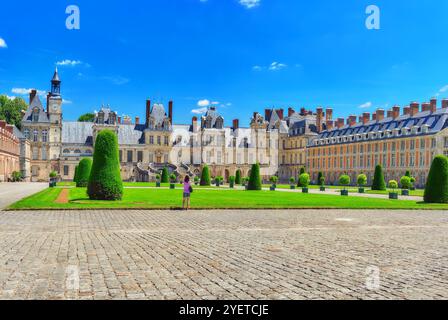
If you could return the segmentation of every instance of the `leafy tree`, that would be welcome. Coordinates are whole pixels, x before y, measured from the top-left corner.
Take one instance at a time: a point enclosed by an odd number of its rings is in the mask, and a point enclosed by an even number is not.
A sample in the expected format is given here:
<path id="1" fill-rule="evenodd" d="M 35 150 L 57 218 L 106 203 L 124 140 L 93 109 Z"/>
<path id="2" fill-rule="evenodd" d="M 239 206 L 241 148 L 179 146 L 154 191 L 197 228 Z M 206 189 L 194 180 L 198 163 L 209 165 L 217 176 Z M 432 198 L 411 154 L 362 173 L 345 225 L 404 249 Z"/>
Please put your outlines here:
<path id="1" fill-rule="evenodd" d="M 372 185 L 372 190 L 386 191 L 386 185 L 383 172 L 382 167 L 381 165 L 377 165 L 375 169 L 374 178 Z"/>
<path id="2" fill-rule="evenodd" d="M 290 180 L 290 184 L 295 184 L 296 180 L 295 177 L 290 177 L 289 182 Z"/>
<path id="3" fill-rule="evenodd" d="M 402 177 L 401 178 L 400 180 L 401 188 L 406 190 L 411 188 L 412 184 L 411 183 L 411 178 L 408 176 L 406 175 Z"/>
<path id="4" fill-rule="evenodd" d="M 428 177 L 424 195 L 424 201 L 427 203 L 448 203 L 448 157 L 441 155 L 435 157 L 432 163 L 430 171 Z"/>
<path id="5" fill-rule="evenodd" d="M 367 183 L 367 176 L 365 174 L 361 174 L 359 175 L 358 175 L 357 179 L 357 183 L 359 187 L 364 187 Z"/>
<path id="6" fill-rule="evenodd" d="M 396 191 L 394 190 L 398 188 L 398 182 L 395 180 L 390 180 L 388 184 L 389 188 L 393 189 L 393 193 L 394 192 Z"/>
<path id="7" fill-rule="evenodd" d="M 169 181 L 169 175 L 168 168 L 165 166 L 162 171 L 162 175 L 160 176 L 162 176 L 161 181 L 163 183 L 168 183 Z"/>
<path id="8" fill-rule="evenodd" d="M 279 179 L 277 176 L 271 176 L 270 178 L 270 182 L 274 185 L 276 185 Z"/>
<path id="9" fill-rule="evenodd" d="M 242 176 L 241 171 L 239 168 L 236 172 L 235 180 L 235 184 L 240 185 L 242 184 Z"/>
<path id="10" fill-rule="evenodd" d="M 91 200 L 121 200 L 123 195 L 123 185 L 120 174 L 120 167 L 117 135 L 111 130 L 106 129 L 99 132 L 96 139 L 92 168 L 88 185 L 88 195 Z"/>
<path id="11" fill-rule="evenodd" d="M 49 175 L 50 178 L 56 178 L 58 175 L 56 171 L 51 171 Z"/>
<path id="12" fill-rule="evenodd" d="M 195 176 L 194 179 L 194 183 L 197 184 L 199 183 L 200 179 L 198 176 Z"/>
<path id="13" fill-rule="evenodd" d="M 205 165 L 202 170 L 200 184 L 202 186 L 210 186 L 211 184 L 211 182 L 209 168 L 207 165 Z"/>
<path id="14" fill-rule="evenodd" d="M 156 174 L 155 178 L 156 178 L 157 181 L 160 181 L 161 177 L 161 175 L 160 174 Z"/>
<path id="15" fill-rule="evenodd" d="M 309 174 L 305 173 L 302 173 L 299 177 L 299 182 L 302 187 L 303 188 L 307 188 L 309 186 L 310 182 L 310 178 Z"/>
<path id="16" fill-rule="evenodd" d="M 87 187 L 88 185 L 92 167 L 92 160 L 89 158 L 84 158 L 79 162 L 76 183 L 76 187 Z"/>
<path id="17" fill-rule="evenodd" d="M 14 125 L 18 128 L 21 129 L 22 114 L 22 110 L 26 110 L 28 107 L 27 103 L 22 98 L 18 97 L 11 99 L 5 95 L 0 95 L 0 120 L 5 120 L 9 124 Z"/>
<path id="18" fill-rule="evenodd" d="M 299 176 L 307 172 L 304 171 L 306 170 L 304 169 L 306 168 L 302 167 L 301 166 Z M 301 185 L 300 178 L 297 179 L 298 183 L 297 186 L 300 187 L 305 187 Z"/>
<path id="19" fill-rule="evenodd" d="M 257 163 L 252 165 L 250 179 L 249 178 L 248 190 L 262 190 L 262 186 L 260 174 L 260 167 L 259 163 Z"/>
<path id="20" fill-rule="evenodd" d="M 320 186 L 323 187 L 325 186 L 326 179 L 325 176 L 322 175 L 319 180 Z"/>
<path id="21" fill-rule="evenodd" d="M 19 182 L 23 177 L 22 173 L 18 171 L 13 171 L 12 174 L 12 181 L 15 182 Z"/>
<path id="22" fill-rule="evenodd" d="M 339 179 L 339 184 L 343 186 L 344 186 L 344 191 L 347 185 L 348 186 L 350 184 L 351 180 L 350 176 L 346 175 L 341 175 Z"/>
<path id="23" fill-rule="evenodd" d="M 169 177 L 171 183 L 175 183 L 177 180 L 177 176 L 175 174 L 171 174 Z"/>
<path id="24" fill-rule="evenodd" d="M 94 122 L 95 116 L 95 114 L 93 113 L 88 113 L 81 115 L 78 119 L 79 122 Z"/>

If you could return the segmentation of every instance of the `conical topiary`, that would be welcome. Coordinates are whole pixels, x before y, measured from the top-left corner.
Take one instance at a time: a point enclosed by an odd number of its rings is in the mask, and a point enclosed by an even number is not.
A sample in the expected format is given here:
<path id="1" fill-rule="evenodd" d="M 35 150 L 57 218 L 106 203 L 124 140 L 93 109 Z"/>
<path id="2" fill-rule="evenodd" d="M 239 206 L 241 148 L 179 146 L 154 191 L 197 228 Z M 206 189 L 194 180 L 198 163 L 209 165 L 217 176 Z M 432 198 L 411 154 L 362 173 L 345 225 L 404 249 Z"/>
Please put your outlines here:
<path id="1" fill-rule="evenodd" d="M 299 187 L 303 187 L 301 188 L 306 187 L 302 185 L 300 181 L 300 177 L 301 175 L 306 173 L 305 170 L 304 166 L 303 168 L 302 166 L 300 169 L 300 172 L 297 180 L 298 182 L 297 186 Z"/>
<path id="2" fill-rule="evenodd" d="M 435 157 L 432 163 L 430 171 L 428 177 L 425 190 L 424 197 L 424 201 L 427 203 L 448 203 L 448 157 L 441 155 Z"/>
<path id="3" fill-rule="evenodd" d="M 205 165 L 202 170 L 200 184 L 202 186 L 211 186 L 211 182 L 209 169 L 207 165 Z"/>
<path id="4" fill-rule="evenodd" d="M 242 184 L 242 178 L 241 171 L 239 168 L 236 172 L 235 180 L 235 184 L 240 185 Z"/>
<path id="5" fill-rule="evenodd" d="M 386 185 L 383 172 L 382 167 L 381 165 L 377 165 L 375 169 L 374 178 L 371 189 L 374 190 L 385 191 L 386 189 Z"/>
<path id="6" fill-rule="evenodd" d="M 169 175 L 168 168 L 165 166 L 162 171 L 161 180 L 162 183 L 169 183 Z"/>
<path id="7" fill-rule="evenodd" d="M 249 178 L 248 190 L 262 190 L 262 185 L 260 175 L 260 165 L 257 163 L 252 165 L 250 179 Z"/>
<path id="8" fill-rule="evenodd" d="M 92 161 L 90 158 L 86 158 L 81 160 L 78 166 L 76 183 L 76 187 L 87 187 L 88 185 L 89 180 L 91 172 L 92 165 Z"/>
<path id="9" fill-rule="evenodd" d="M 88 195 L 91 200 L 121 200 L 123 193 L 123 185 L 120 174 L 120 169 L 117 134 L 110 130 L 106 129 L 99 132 L 96 139 L 92 168 L 88 185 Z"/>
<path id="10" fill-rule="evenodd" d="M 77 182 L 78 172 L 78 167 L 80 166 L 76 165 L 74 175 L 73 182 L 77 183 L 75 182 Z"/>

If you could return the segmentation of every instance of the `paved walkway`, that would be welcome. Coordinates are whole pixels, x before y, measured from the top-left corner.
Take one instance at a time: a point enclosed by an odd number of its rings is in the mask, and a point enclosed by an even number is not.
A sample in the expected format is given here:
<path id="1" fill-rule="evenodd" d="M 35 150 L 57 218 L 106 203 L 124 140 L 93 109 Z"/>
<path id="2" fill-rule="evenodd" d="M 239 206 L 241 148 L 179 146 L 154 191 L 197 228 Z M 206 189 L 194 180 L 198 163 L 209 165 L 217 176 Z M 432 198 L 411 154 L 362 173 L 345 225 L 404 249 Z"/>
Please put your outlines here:
<path id="1" fill-rule="evenodd" d="M 263 211 L 216 210 L 183 212 L 163 211 L 84 211 L 0 212 L 0 298 L 49 299 L 104 299 L 117 298 L 140 299 L 407 299 L 448 299 L 448 214 L 444 212 L 393 211 L 295 210 Z"/>
<path id="2" fill-rule="evenodd" d="M 48 183 L 0 183 L 0 210 L 21 199 L 43 190 L 48 187 Z"/>

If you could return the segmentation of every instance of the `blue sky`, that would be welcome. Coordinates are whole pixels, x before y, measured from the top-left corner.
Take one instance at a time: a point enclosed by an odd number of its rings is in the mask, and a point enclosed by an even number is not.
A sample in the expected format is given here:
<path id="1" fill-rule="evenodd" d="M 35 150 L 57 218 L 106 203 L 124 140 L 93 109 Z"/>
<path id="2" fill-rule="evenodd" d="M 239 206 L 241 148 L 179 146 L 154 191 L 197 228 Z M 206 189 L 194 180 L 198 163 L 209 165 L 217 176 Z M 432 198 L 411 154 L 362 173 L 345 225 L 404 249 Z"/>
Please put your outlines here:
<path id="1" fill-rule="evenodd" d="M 232 118 L 239 118 L 246 126 L 253 111 L 263 112 L 264 108 L 333 106 L 336 116 L 372 112 L 378 107 L 388 108 L 395 104 L 406 105 L 413 100 L 424 102 L 436 94 L 440 98 L 448 96 L 448 80 L 446 73 L 448 50 L 448 0 L 420 1 L 416 0 L 372 1 L 354 0 L 335 1 L 263 0 L 167 0 L 89 1 L 85 0 L 59 1 L 42 0 L 38 2 L 18 1 L 3 1 L 0 5 L 0 93 L 18 97 L 26 88 L 49 90 L 49 82 L 57 62 L 63 84 L 64 116 L 66 120 L 76 119 L 80 114 L 98 109 L 103 104 L 109 104 L 121 114 L 143 117 L 147 98 L 167 104 L 168 99 L 174 99 L 174 123 L 190 123 L 193 111 L 206 106 L 206 101 L 215 102 L 230 126 Z M 381 30 L 369 30 L 365 27 L 366 7 L 372 3 L 381 9 Z M 66 7 L 72 4 L 80 6 L 81 30 L 69 30 L 65 27 Z"/>

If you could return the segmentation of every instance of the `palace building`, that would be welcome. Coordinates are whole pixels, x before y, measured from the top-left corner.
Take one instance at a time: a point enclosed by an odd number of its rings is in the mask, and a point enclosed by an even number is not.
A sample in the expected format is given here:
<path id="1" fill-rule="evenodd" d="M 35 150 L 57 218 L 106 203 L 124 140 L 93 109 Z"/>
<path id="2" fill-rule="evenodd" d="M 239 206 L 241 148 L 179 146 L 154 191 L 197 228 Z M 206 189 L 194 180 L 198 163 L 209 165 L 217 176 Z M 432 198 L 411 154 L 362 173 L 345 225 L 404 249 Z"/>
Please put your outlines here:
<path id="1" fill-rule="evenodd" d="M 51 89 L 47 96 L 45 109 L 35 90 L 31 90 L 29 106 L 23 116 L 21 132 L 11 127 L 2 128 L 1 134 L 8 137 L 9 152 L 15 159 L 12 166 L 16 169 L 18 165 L 26 179 L 33 181 L 47 181 L 51 171 L 57 171 L 61 180 L 72 180 L 76 166 L 83 157 L 93 157 L 95 140 L 99 131 L 109 129 L 117 133 L 122 177 L 123 181 L 152 181 L 164 166 L 181 179 L 186 175 L 199 175 L 204 165 L 209 165 L 212 176 L 223 176 L 226 180 L 240 169 L 243 176 L 249 176 L 252 163 L 260 162 L 262 178 L 266 181 L 273 175 L 278 175 L 281 181 L 286 182 L 291 177 L 297 177 L 301 168 L 306 168 L 315 184 L 319 171 L 325 175 L 329 184 L 337 184 L 340 174 L 349 174 L 354 184 L 358 174 L 365 173 L 371 183 L 375 166 L 379 163 L 383 165 L 387 179 L 399 179 L 408 169 L 416 177 L 418 186 L 424 185 L 433 157 L 438 154 L 448 154 L 448 100 L 442 100 L 442 108 L 437 108 L 437 100 L 422 104 L 413 103 L 400 114 L 400 106 L 386 112 L 380 109 L 372 115 L 364 113 L 359 119 L 355 116 L 333 120 L 333 110 L 320 108 L 313 112 L 303 108 L 297 112 L 289 108 L 286 117 L 283 109 L 266 109 L 263 114 L 254 111 L 249 128 L 240 127 L 238 119 L 232 120 L 232 127 L 226 127 L 224 119 L 215 107 L 210 107 L 202 117 L 193 117 L 190 124 L 173 124 L 174 103 L 169 101 L 167 108 L 162 104 L 146 100 L 145 119 L 136 117 L 134 121 L 127 117 L 121 117 L 107 105 L 100 108 L 92 122 L 63 121 L 61 81 L 56 70 L 51 81 Z M 5 170 L 0 168 L 0 179 L 5 179 Z M 21 161 L 16 162 L 18 154 Z"/>

